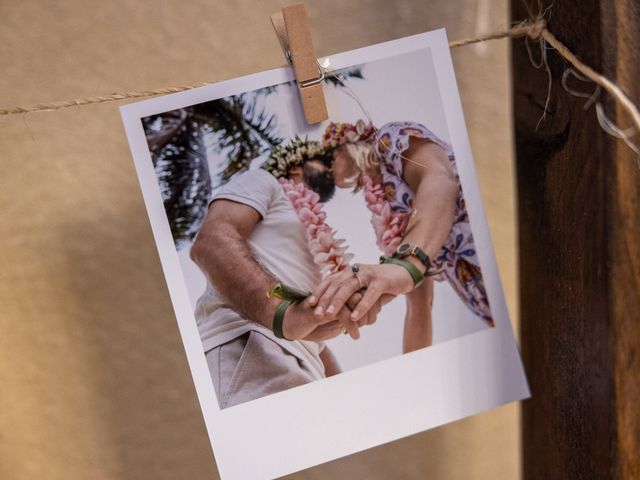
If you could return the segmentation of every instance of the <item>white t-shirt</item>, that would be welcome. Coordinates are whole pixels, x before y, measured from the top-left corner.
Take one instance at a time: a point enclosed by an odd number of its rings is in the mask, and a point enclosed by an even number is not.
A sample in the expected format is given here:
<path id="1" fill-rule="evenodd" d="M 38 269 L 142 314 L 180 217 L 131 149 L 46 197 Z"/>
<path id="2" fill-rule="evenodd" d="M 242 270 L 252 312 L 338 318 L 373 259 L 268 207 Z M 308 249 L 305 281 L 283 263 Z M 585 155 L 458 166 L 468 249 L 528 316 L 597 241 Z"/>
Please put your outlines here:
<path id="1" fill-rule="evenodd" d="M 301 289 L 311 291 L 319 283 L 321 276 L 318 266 L 314 262 L 310 252 L 304 227 L 275 177 L 263 169 L 256 169 L 236 175 L 213 196 L 212 201 L 226 199 L 249 206 L 256 210 L 262 217 L 246 241 L 259 264 L 283 283 Z M 272 331 L 261 325 L 242 318 L 221 294 L 208 283 L 205 291 L 196 304 L 195 315 L 199 331 L 205 352 L 234 339 L 252 330 L 258 331 L 274 341 L 307 365 L 320 378 L 324 378 L 324 367 L 319 355 L 323 345 L 310 341 L 290 341 L 276 338 Z"/>

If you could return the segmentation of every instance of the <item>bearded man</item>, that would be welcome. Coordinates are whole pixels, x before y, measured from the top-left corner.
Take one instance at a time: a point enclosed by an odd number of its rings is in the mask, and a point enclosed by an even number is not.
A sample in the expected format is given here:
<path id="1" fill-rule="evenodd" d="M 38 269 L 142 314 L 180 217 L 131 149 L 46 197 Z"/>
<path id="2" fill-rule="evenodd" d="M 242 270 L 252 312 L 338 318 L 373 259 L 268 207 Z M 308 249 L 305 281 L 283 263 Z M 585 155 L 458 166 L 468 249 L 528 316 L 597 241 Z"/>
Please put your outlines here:
<path id="1" fill-rule="evenodd" d="M 208 212 L 190 252 L 193 260 L 205 274 L 208 284 L 196 307 L 196 319 L 220 407 L 225 408 L 314 381 L 340 372 L 337 361 L 328 348 L 322 342 L 344 332 L 359 339 L 358 326 L 374 322 L 380 306 L 373 307 L 364 320 L 358 323 L 351 321 L 349 305 L 356 305 L 363 295 L 356 293 L 343 309 L 330 319 L 319 319 L 307 301 L 299 301 L 283 307 L 283 301 L 266 293 L 278 285 L 286 285 L 311 292 L 322 280 L 322 272 L 310 250 L 306 231 L 279 179 L 284 178 L 304 185 L 319 196 L 321 202 L 329 201 L 336 187 L 330 170 L 331 158 L 319 143 L 296 138 L 287 147 L 276 147 L 263 167 L 238 174 L 213 195 Z"/>

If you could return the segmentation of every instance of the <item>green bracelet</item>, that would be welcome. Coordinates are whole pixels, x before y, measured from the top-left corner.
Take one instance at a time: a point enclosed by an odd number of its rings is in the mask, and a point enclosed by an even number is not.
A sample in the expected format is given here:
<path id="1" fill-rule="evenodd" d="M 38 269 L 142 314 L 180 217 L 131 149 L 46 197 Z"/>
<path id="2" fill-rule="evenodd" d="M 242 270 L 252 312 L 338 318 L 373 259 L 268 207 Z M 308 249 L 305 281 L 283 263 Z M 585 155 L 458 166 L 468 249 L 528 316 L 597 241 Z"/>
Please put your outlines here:
<path id="1" fill-rule="evenodd" d="M 266 292 L 269 299 L 273 297 L 278 298 L 283 301 L 276 307 L 273 320 L 272 327 L 274 334 L 277 338 L 288 340 L 284 335 L 283 330 L 283 325 L 285 313 L 291 304 L 301 301 L 308 297 L 312 293 L 291 287 L 280 282 L 278 282 Z"/>
<path id="2" fill-rule="evenodd" d="M 406 269 L 411 276 L 414 284 L 415 289 L 424 279 L 424 274 L 414 265 L 410 262 L 393 257 L 387 256 L 380 256 L 380 264 L 392 264 L 400 266 Z"/>
<path id="3" fill-rule="evenodd" d="M 277 307 L 274 315 L 273 322 L 273 327 L 272 327 L 274 335 L 278 338 L 288 340 L 284 335 L 283 330 L 283 326 L 284 318 L 286 311 L 291 304 L 294 303 L 292 300 L 283 300 Z"/>
<path id="4" fill-rule="evenodd" d="M 312 294 L 307 291 L 300 290 L 282 283 L 283 282 L 278 282 L 272 287 L 267 291 L 267 298 L 275 297 L 284 300 L 302 300 L 306 298 Z"/>

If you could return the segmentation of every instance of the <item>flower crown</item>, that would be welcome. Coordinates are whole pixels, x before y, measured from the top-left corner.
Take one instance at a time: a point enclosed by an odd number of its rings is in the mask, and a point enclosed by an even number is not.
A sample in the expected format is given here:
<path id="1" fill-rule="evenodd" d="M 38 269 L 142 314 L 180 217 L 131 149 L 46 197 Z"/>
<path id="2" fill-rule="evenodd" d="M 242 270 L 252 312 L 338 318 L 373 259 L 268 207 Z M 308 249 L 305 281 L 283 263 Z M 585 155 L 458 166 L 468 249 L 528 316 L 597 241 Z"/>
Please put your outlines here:
<path id="1" fill-rule="evenodd" d="M 346 143 L 362 141 L 371 141 L 375 133 L 375 128 L 371 123 L 367 123 L 360 119 L 354 124 L 347 123 L 331 122 L 327 127 L 323 136 L 323 145 L 328 148 L 336 148 Z"/>
<path id="2" fill-rule="evenodd" d="M 326 148 L 320 142 L 301 138 L 297 136 L 290 141 L 289 145 L 278 145 L 272 148 L 270 156 L 262 167 L 278 178 L 286 177 L 288 172 L 292 168 L 299 167 L 309 160 L 319 160 L 329 166 L 330 162 Z"/>

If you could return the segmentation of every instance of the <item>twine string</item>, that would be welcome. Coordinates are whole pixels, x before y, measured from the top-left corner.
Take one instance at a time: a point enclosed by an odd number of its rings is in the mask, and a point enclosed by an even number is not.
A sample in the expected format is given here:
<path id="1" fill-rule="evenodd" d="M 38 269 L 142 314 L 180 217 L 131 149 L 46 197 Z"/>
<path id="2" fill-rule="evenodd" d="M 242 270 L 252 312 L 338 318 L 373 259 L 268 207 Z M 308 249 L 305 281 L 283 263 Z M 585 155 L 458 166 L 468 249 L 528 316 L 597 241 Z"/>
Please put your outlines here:
<path id="1" fill-rule="evenodd" d="M 116 101 L 149 97 L 185 91 L 207 85 L 216 82 L 212 81 L 147 90 L 123 92 L 118 92 L 104 96 L 98 96 L 82 97 L 77 99 L 23 106 L 15 106 L 0 108 L 0 116 L 40 112 L 49 112 L 77 106 L 95 104 Z M 518 38 L 527 36 L 538 38 L 545 25 L 544 20 L 540 19 L 535 22 L 522 22 L 512 28 L 471 38 L 456 40 L 449 42 L 450 48 L 454 48 L 497 39 L 508 38 Z"/>
<path id="2" fill-rule="evenodd" d="M 636 132 L 640 130 L 640 112 L 638 108 L 622 90 L 619 86 L 604 76 L 598 73 L 580 60 L 545 27 L 539 35 L 547 42 L 564 58 L 568 61 L 581 73 L 590 80 L 599 85 L 611 95 L 630 116 L 632 121 L 635 126 Z"/>
<path id="3" fill-rule="evenodd" d="M 622 90 L 619 86 L 584 63 L 546 28 L 546 22 L 542 16 L 538 16 L 534 21 L 526 20 L 508 29 L 481 35 L 471 38 L 456 40 L 449 42 L 449 48 L 454 48 L 504 38 L 525 38 L 540 42 L 542 64 L 538 68 L 545 66 L 549 75 L 549 85 L 548 90 L 550 94 L 552 77 L 547 61 L 547 43 L 551 46 L 585 78 L 593 82 L 611 95 L 624 111 L 628 113 L 634 126 L 633 130 L 628 129 L 623 130 L 616 126 L 606 116 L 602 107 L 597 112 L 599 122 L 606 132 L 624 140 L 634 152 L 638 153 L 638 147 L 631 142 L 630 137 L 640 132 L 640 112 L 638 108 Z M 0 108 L 0 116 L 60 110 L 72 107 L 130 99 L 143 98 L 185 91 L 216 82 L 201 83 L 168 87 L 149 90 L 122 92 L 118 92 L 105 96 L 83 97 L 71 100 L 23 106 Z M 538 125 L 545 119 L 550 96 L 548 95 L 542 117 Z M 567 91 L 571 93 L 566 87 L 566 78 L 563 74 L 563 85 Z"/>
<path id="4" fill-rule="evenodd" d="M 585 77 L 572 68 L 569 68 L 564 71 L 562 78 L 562 85 L 563 89 L 573 96 L 588 99 L 583 106 L 584 110 L 588 110 L 597 100 L 603 88 L 599 85 L 597 85 L 592 94 L 585 93 L 574 89 L 568 85 L 568 80 L 569 76 L 572 76 L 583 82 L 589 82 L 589 79 Z"/>
<path id="5" fill-rule="evenodd" d="M 40 112 L 54 111 L 78 106 L 116 101 L 128 99 L 143 98 L 180 92 L 204 86 L 214 82 L 201 82 L 199 83 L 179 86 L 165 87 L 156 89 L 139 91 L 119 92 L 104 96 L 99 96 L 83 97 L 71 100 L 37 104 L 28 106 L 17 106 L 0 109 L 0 116 Z"/>
<path id="6" fill-rule="evenodd" d="M 640 147 L 635 143 L 631 139 L 638 131 L 634 125 L 626 129 L 622 129 L 615 124 L 605 113 L 603 105 L 598 99 L 602 90 L 602 86 L 598 85 L 591 94 L 578 91 L 568 85 L 568 77 L 572 76 L 583 82 L 588 82 L 591 80 L 571 68 L 569 68 L 564 71 L 562 78 L 562 85 L 565 91 L 573 96 L 587 99 L 583 107 L 586 112 L 594 103 L 596 110 L 596 116 L 600 126 L 608 134 L 624 141 L 628 148 L 634 152 L 636 156 L 636 163 L 639 170 L 640 168 Z"/>
<path id="7" fill-rule="evenodd" d="M 547 52 L 547 46 L 545 40 L 538 36 L 535 41 L 537 42 L 540 50 L 540 61 L 538 62 L 534 59 L 534 55 L 529 41 L 531 37 L 527 36 L 525 39 L 525 45 L 531 65 L 536 69 L 544 68 L 548 77 L 546 101 L 543 108 L 543 112 L 536 125 L 536 130 L 538 130 L 541 124 L 546 118 L 549 107 L 551 96 L 553 82 L 553 78 L 550 67 L 548 63 Z"/>
<path id="8" fill-rule="evenodd" d="M 636 154 L 636 164 L 638 169 L 640 169 L 640 148 L 630 138 L 637 133 L 636 129 L 632 127 L 632 128 L 624 130 L 620 129 L 617 125 L 606 116 L 604 109 L 601 103 L 597 101 L 596 106 L 596 113 L 598 121 L 601 127 L 605 132 L 614 137 L 623 140 L 628 147 Z M 630 133 L 631 130 L 634 133 Z"/>

